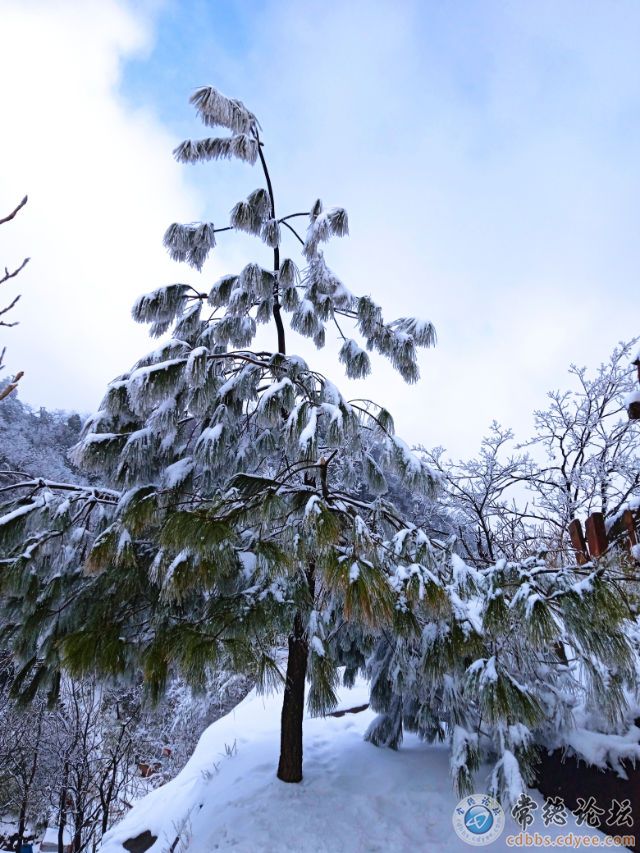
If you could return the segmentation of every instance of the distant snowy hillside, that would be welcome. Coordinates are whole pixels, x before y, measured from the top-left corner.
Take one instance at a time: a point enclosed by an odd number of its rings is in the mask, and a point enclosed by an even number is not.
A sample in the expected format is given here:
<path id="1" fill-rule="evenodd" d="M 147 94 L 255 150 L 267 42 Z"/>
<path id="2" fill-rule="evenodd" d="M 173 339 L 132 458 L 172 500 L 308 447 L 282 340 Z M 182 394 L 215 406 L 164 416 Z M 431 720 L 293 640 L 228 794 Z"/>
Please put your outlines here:
<path id="1" fill-rule="evenodd" d="M 77 413 L 57 410 L 49 411 L 42 407 L 38 411 L 22 401 L 15 393 L 3 400 L 0 409 L 0 473 L 10 471 L 21 472 L 28 477 L 83 484 L 86 480 L 68 458 L 68 450 L 79 440 L 83 418 Z M 4 477 L 2 484 L 14 482 L 14 478 Z M 0 380 L 0 392 L 6 385 L 8 380 Z"/>
<path id="2" fill-rule="evenodd" d="M 299 784 L 285 784 L 276 779 L 281 696 L 260 697 L 253 691 L 238 707 L 206 729 L 189 763 L 173 781 L 154 791 L 136 804 L 128 816 L 105 836 L 102 853 L 125 853 L 122 843 L 148 830 L 158 837 L 150 853 L 189 851 L 195 853 L 228 850 L 247 853 L 341 853 L 469 851 L 473 848 L 458 838 L 451 823 L 457 800 L 451 788 L 447 749 L 426 745 L 409 733 L 399 752 L 377 748 L 363 741 L 363 733 L 375 715 L 370 711 L 305 720 L 304 781 Z M 532 830 L 554 836 L 571 832 L 591 836 L 600 834 L 585 827 L 577 828 L 571 814 L 567 827 L 544 828 L 539 809 Z M 368 701 L 368 686 L 361 681 L 351 690 L 342 689 L 339 709 L 357 707 Z M 505 836 L 521 832 L 509 815 L 502 836 L 486 848 L 492 852 L 510 850 Z M 478 791 L 483 789 L 484 774 L 478 774 Z"/>

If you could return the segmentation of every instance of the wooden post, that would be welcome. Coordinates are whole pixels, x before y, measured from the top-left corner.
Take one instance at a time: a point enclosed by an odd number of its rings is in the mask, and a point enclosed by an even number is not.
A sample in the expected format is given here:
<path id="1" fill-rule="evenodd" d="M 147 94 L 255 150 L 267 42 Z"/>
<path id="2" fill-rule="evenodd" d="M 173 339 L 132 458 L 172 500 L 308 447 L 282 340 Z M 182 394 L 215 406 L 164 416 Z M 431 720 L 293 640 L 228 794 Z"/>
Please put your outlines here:
<path id="1" fill-rule="evenodd" d="M 603 514 L 599 512 L 594 512 L 588 518 L 586 524 L 586 536 L 589 553 L 592 558 L 597 558 L 601 556 L 606 552 L 608 545 L 608 539 L 605 526 Z"/>
<path id="2" fill-rule="evenodd" d="M 628 550 L 638 543 L 637 531 L 636 530 L 634 514 L 631 510 L 628 509 L 624 511 L 622 518 L 622 523 L 627 535 Z"/>
<path id="3" fill-rule="evenodd" d="M 573 519 L 569 525 L 569 534 L 572 546 L 575 552 L 578 565 L 584 565 L 588 560 L 586 545 L 581 523 L 579 519 Z"/>

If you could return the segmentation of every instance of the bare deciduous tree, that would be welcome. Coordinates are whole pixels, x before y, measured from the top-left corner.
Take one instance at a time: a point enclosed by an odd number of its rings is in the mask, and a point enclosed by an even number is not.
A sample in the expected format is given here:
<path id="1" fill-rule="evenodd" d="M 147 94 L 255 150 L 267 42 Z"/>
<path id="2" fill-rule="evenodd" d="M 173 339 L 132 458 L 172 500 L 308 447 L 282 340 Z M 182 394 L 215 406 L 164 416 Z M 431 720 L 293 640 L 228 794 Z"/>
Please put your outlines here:
<path id="1" fill-rule="evenodd" d="M 6 316 L 15 306 L 20 298 L 20 293 L 10 300 L 10 302 L 0 309 L 0 327 L 11 327 L 16 325 L 18 321 L 7 321 Z M 19 266 L 10 271 L 8 267 L 5 267 L 4 273 L 0 278 L 0 285 L 1 285 L 14 278 L 22 271 L 29 261 L 27 256 Z M 16 374 L 11 382 L 0 390 L 0 400 L 5 398 L 14 391 L 20 379 L 23 375 L 22 370 Z M 17 214 L 27 203 L 28 198 L 26 195 L 17 206 L 6 216 L 0 219 L 0 226 L 13 220 Z M 4 358 L 7 347 L 3 347 L 0 351 L 0 371 L 4 366 Z"/>
<path id="2" fill-rule="evenodd" d="M 586 516 L 595 511 L 601 512 L 606 519 L 614 517 L 640 486 L 640 473 L 637 431 L 627 417 L 625 401 L 634 384 L 633 371 L 629 364 L 631 355 L 638 343 L 637 337 L 627 343 L 620 343 L 613 351 L 607 362 L 600 365 L 594 376 L 590 376 L 584 367 L 570 366 L 569 374 L 576 379 L 576 389 L 572 391 L 553 391 L 548 394 L 548 409 L 535 411 L 535 435 L 525 446 L 542 448 L 548 460 L 531 479 L 530 484 L 540 516 L 556 527 L 558 540 L 566 543 L 568 526 L 573 518 Z"/>
<path id="3" fill-rule="evenodd" d="M 441 447 L 423 451 L 430 464 L 438 471 L 446 487 L 441 498 L 449 513 L 453 529 L 466 558 L 475 563 L 491 564 L 500 558 L 515 560 L 522 558 L 530 536 L 521 513 L 517 510 L 514 493 L 518 484 L 527 482 L 535 470 L 529 454 L 511 451 L 513 432 L 494 421 L 487 436 L 483 438 L 478 456 L 474 459 L 453 461 L 445 458 L 445 451 Z"/>
<path id="4" fill-rule="evenodd" d="M 46 803 L 44 798 L 42 781 L 47 771 L 42 754 L 46 720 L 46 710 L 44 701 L 38 698 L 28 709 L 21 710 L 8 700 L 8 691 L 3 690 L 0 699 L 0 815 L 12 815 L 15 821 L 16 831 L 11 841 L 11 849 L 20 850 L 23 842 L 29 837 L 29 828 L 42 823 L 46 813 Z"/>
<path id="5" fill-rule="evenodd" d="M 593 512 L 601 512 L 607 524 L 612 523 L 629 501 L 640 494 L 640 464 L 637 429 L 626 415 L 626 399 L 635 386 L 630 357 L 639 342 L 637 338 L 615 347 L 608 360 L 590 375 L 585 368 L 572 365 L 568 371 L 574 382 L 574 390 L 548 392 L 548 407 L 534 411 L 535 430 L 531 440 L 515 446 L 513 433 L 494 422 L 475 459 L 455 462 L 446 458 L 443 449 L 422 450 L 430 464 L 438 470 L 447 487 L 443 498 L 465 557 L 478 564 L 489 565 L 498 559 L 519 560 L 539 549 L 556 553 L 559 559 L 573 559 L 568 527 L 575 517 L 583 521 Z"/>
<path id="6" fill-rule="evenodd" d="M 62 689 L 59 702 L 48 717 L 49 733 L 46 746 L 47 757 L 52 769 L 48 775 L 47 789 L 57 828 L 59 849 L 63 849 L 65 838 L 69 839 L 73 853 L 96 849 L 103 834 L 122 812 L 123 802 L 141 792 L 136 790 L 133 734 L 137 710 L 125 712 L 117 690 L 101 689 L 93 679 L 74 681 L 66 679 Z"/>

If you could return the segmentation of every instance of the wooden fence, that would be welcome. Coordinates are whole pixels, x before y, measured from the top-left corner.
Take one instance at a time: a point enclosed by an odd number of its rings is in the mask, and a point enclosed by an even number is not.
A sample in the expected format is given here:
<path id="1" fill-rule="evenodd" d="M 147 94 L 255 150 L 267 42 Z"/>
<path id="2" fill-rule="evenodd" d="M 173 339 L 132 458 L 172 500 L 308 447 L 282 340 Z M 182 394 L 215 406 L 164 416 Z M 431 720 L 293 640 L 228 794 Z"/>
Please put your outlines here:
<path id="1" fill-rule="evenodd" d="M 574 519 L 569 526 L 569 534 L 578 564 L 582 565 L 605 554 L 612 546 L 625 550 L 633 561 L 639 562 L 634 553 L 634 547 L 638 544 L 640 524 L 640 509 L 626 509 L 607 530 L 603 514 L 599 512 L 592 513 L 587 519 L 584 533 L 580 519 Z"/>

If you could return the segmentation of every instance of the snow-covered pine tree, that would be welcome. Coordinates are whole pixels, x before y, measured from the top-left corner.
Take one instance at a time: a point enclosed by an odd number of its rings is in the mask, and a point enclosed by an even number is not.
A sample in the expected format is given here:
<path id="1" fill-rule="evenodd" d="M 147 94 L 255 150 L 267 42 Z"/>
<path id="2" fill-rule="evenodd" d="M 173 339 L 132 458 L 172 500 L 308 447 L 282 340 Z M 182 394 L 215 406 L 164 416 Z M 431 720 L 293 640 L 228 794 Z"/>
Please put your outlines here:
<path id="1" fill-rule="evenodd" d="M 371 298 L 353 296 L 327 267 L 320 246 L 347 231 L 346 213 L 313 204 L 305 237 L 298 236 L 288 216 L 278 218 L 256 119 L 243 105 L 204 88 L 192 99 L 205 123 L 229 128 L 231 136 L 181 144 L 176 155 L 186 161 L 234 156 L 261 165 L 265 184 L 233 208 L 230 227 L 257 235 L 274 251 L 268 270 L 252 262 L 203 293 L 184 284 L 171 285 L 139 299 L 133 313 L 159 336 L 172 329 L 171 338 L 110 385 L 100 410 L 88 423 L 75 458 L 109 484 L 101 488 L 41 480 L 12 482 L 0 527 L 1 639 L 21 662 L 14 688 L 26 701 L 45 688 L 53 700 L 60 686 L 60 668 L 134 678 L 142 668 L 152 695 L 161 693 L 174 669 L 200 687 L 208 670 L 226 666 L 252 671 L 265 686 L 280 678 L 276 650 L 283 636 L 289 638 L 279 777 L 291 781 L 301 778 L 303 690 L 308 676 L 310 706 L 319 713 L 331 707 L 338 665 L 347 664 L 345 679 L 367 664 L 373 680 L 373 704 L 382 714 L 369 733 L 374 743 L 398 744 L 403 725 L 452 744 L 452 771 L 461 790 L 469 783 L 480 756 L 495 758 L 494 787 L 512 799 L 529 773 L 535 743 L 570 746 L 577 723 L 619 730 L 635 665 L 635 599 L 614 563 L 561 568 L 539 558 L 478 568 L 464 566 L 450 541 L 438 542 L 413 525 L 406 501 L 390 502 L 386 487 L 430 490 L 433 473 L 394 436 L 390 414 L 368 401 L 346 401 L 332 383 L 286 351 L 285 321 L 322 346 L 327 323 L 343 339 L 339 357 L 352 377 L 369 371 L 368 352 L 340 330 L 353 322 L 368 347 L 388 357 L 408 382 L 416 379 L 415 346 L 433 344 L 433 328 L 407 318 L 387 324 Z M 201 267 L 218 231 L 210 224 L 171 225 L 164 239 L 175 258 Z M 277 345 L 275 353 L 250 349 L 258 322 L 273 323 Z M 306 266 L 302 272 L 279 252 L 284 233 L 301 243 Z M 597 695 L 603 719 L 589 722 L 586 707 Z"/>
<path id="2" fill-rule="evenodd" d="M 434 581 L 436 558 L 426 537 L 410 567 L 401 566 L 391 538 L 412 527 L 385 496 L 389 471 L 411 490 L 431 491 L 435 479 L 430 468 L 395 435 L 390 413 L 368 400 L 347 400 L 330 380 L 287 351 L 286 324 L 322 348 L 328 327 L 340 339 L 339 359 L 350 378 L 364 377 L 370 372 L 369 350 L 385 356 L 408 383 L 418 380 L 416 349 L 435 344 L 433 325 L 406 317 L 386 323 L 379 306 L 368 296 L 354 296 L 327 265 L 322 248 L 330 238 L 348 234 L 347 212 L 315 200 L 307 212 L 278 216 L 258 120 L 240 101 L 229 99 L 210 87 L 197 90 L 191 100 L 205 126 L 227 128 L 227 136 L 183 142 L 174 152 L 179 162 L 192 163 L 234 157 L 261 168 L 262 184 L 231 210 L 230 224 L 217 228 L 209 222 L 170 225 L 163 240 L 173 258 L 201 270 L 221 230 L 250 232 L 273 250 L 269 267 L 253 262 L 217 281 L 207 293 L 182 283 L 165 286 L 136 300 L 132 315 L 157 337 L 171 330 L 170 338 L 110 384 L 99 411 L 87 423 L 73 461 L 109 485 L 101 490 L 43 482 L 16 484 L 22 495 L 0 521 L 0 546 L 4 549 L 2 589 L 9 602 L 3 635 L 24 663 L 15 683 L 27 698 L 46 685 L 54 696 L 61 665 L 78 674 L 95 669 L 107 675 L 132 675 L 141 666 L 152 694 L 160 694 L 173 667 L 198 687 L 209 669 L 224 664 L 255 672 L 264 686 L 280 678 L 275 651 L 281 637 L 288 637 L 279 778 L 292 783 L 302 778 L 302 721 L 306 678 L 310 683 L 308 704 L 320 714 L 334 706 L 339 664 L 349 662 L 346 678 L 353 678 L 379 626 L 411 622 L 407 604 Z M 275 351 L 251 349 L 258 324 L 273 324 Z M 282 237 L 298 242 L 304 265 L 283 254 Z M 297 218 L 307 219 L 304 237 L 291 224 Z"/>
<path id="3" fill-rule="evenodd" d="M 365 736 L 374 744 L 398 748 L 405 728 L 430 741 L 447 741 L 451 748 L 451 776 L 460 796 L 474 789 L 474 773 L 483 762 L 493 765 L 488 784 L 491 793 L 512 806 L 533 782 L 540 750 L 564 749 L 590 763 L 599 755 L 600 766 L 619 771 L 621 758 L 634 763 L 640 756 L 634 725 L 638 678 L 638 590 L 635 576 L 625 571 L 623 560 L 613 553 L 590 565 L 560 564 L 545 553 L 515 561 L 500 560 L 489 566 L 476 567 L 461 560 L 452 539 L 448 559 L 439 561 L 439 576 L 411 607 L 414 631 L 380 634 L 366 668 L 371 679 L 371 705 L 379 713 Z M 396 536 L 398 560 L 406 564 L 417 558 L 415 538 Z"/>

